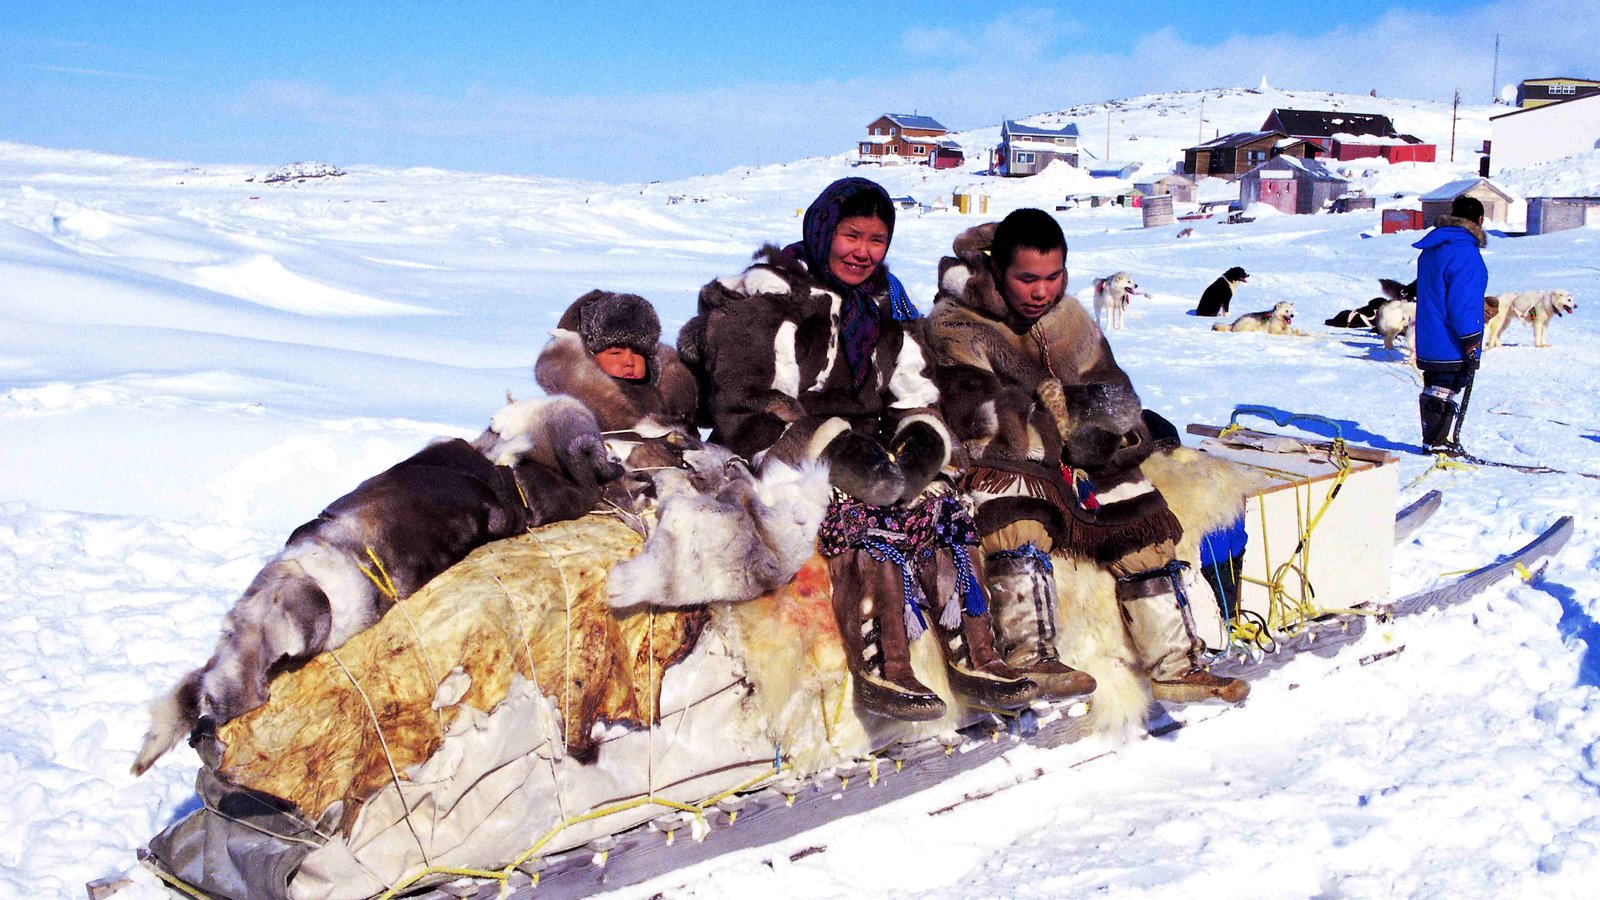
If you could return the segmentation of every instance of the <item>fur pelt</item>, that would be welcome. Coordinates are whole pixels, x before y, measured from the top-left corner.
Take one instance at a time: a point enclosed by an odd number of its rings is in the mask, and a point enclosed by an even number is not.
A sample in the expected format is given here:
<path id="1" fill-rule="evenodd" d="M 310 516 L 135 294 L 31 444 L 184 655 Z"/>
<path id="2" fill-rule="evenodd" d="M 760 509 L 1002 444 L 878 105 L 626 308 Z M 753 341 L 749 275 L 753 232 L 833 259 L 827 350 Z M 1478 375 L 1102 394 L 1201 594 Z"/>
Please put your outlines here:
<path id="1" fill-rule="evenodd" d="M 1128 735 L 1141 725 L 1150 701 L 1150 690 L 1117 604 L 1114 579 L 1107 569 L 1090 561 L 1056 554 L 1052 557 L 1059 604 L 1057 648 L 1065 662 L 1094 676 L 1098 684 L 1091 706 L 1091 725 L 1096 731 Z M 1182 526 L 1182 535 L 1175 547 L 1175 557 L 1198 567 L 1200 541 L 1206 534 L 1231 524 L 1243 511 L 1246 482 L 1238 466 L 1188 447 L 1154 454 L 1140 466 L 1147 479 L 1160 491 Z"/>
<path id="2" fill-rule="evenodd" d="M 745 678 L 755 687 L 747 701 L 767 737 L 784 752 L 797 775 L 807 775 L 845 760 L 858 759 L 898 741 L 915 742 L 959 727 L 966 710 L 949 686 L 947 671 L 932 631 L 911 644 L 912 663 L 919 679 L 946 700 L 950 711 L 943 719 L 927 722 L 901 722 L 857 710 L 832 603 L 828 564 L 821 556 L 813 556 L 790 584 L 749 603 L 713 605 L 713 625 L 737 651 Z"/>
<path id="3" fill-rule="evenodd" d="M 1496 296 L 1485 297 L 1485 350 L 1500 346 L 1505 331 L 1513 318 L 1527 321 L 1533 329 L 1535 347 L 1550 347 L 1546 334 L 1549 324 L 1553 319 L 1576 312 L 1577 304 L 1572 292 L 1564 290 L 1532 290 L 1502 293 Z"/>
<path id="4" fill-rule="evenodd" d="M 758 478 L 744 461 L 715 445 L 683 453 L 686 469 L 667 469 L 656 473 L 658 508 L 656 520 L 639 555 L 614 567 L 608 585 L 610 604 L 619 608 L 647 604 L 668 607 L 749 601 L 787 584 L 814 553 L 816 534 L 827 508 L 830 490 L 826 466 L 810 464 L 795 469 L 775 461 L 766 463 Z"/>
<path id="5" fill-rule="evenodd" d="M 1295 311 L 1292 303 L 1285 301 L 1278 301 L 1271 310 L 1246 314 L 1238 318 L 1231 324 L 1215 324 L 1213 330 L 1219 332 L 1263 332 L 1273 335 L 1285 335 L 1294 333 L 1292 328 Z"/>
<path id="6" fill-rule="evenodd" d="M 598 501 L 600 486 L 622 474 L 622 467 L 607 455 L 594 417 L 570 397 L 515 402 L 494 415 L 490 428 L 473 442 L 453 440 L 437 443 L 365 482 L 292 533 L 283 550 L 261 570 L 228 615 L 214 655 L 152 705 L 152 722 L 132 771 L 140 775 L 182 737 L 201 724 L 220 725 L 267 702 L 269 680 L 277 671 L 344 643 L 475 548 L 547 522 L 581 517 Z"/>

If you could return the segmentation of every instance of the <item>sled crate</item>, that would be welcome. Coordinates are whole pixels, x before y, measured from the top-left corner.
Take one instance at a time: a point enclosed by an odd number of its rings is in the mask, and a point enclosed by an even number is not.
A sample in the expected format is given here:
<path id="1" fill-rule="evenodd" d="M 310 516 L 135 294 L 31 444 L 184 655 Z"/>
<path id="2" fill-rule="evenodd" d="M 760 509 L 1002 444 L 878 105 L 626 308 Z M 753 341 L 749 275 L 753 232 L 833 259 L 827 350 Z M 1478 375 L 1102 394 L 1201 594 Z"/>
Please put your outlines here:
<path id="1" fill-rule="evenodd" d="M 1275 574 L 1292 605 L 1301 600 L 1303 583 L 1298 567 L 1304 562 L 1311 604 L 1325 610 L 1347 609 L 1383 600 L 1389 597 L 1399 465 L 1398 458 L 1372 448 L 1347 446 L 1350 469 L 1333 500 L 1327 499 L 1338 480 L 1339 469 L 1326 442 L 1297 439 L 1304 449 L 1277 453 L 1218 440 L 1219 428 L 1191 424 L 1188 432 L 1209 437 L 1198 449 L 1233 464 L 1246 486 L 1244 516 L 1246 543 L 1240 580 L 1240 608 L 1266 618 L 1271 608 L 1269 588 Z M 1219 618 L 1212 628 L 1199 621 L 1203 635 L 1214 650 L 1226 649 Z M 1296 551 L 1304 528 L 1319 514 L 1304 559 Z M 1241 430 L 1234 433 L 1242 440 L 1282 441 L 1284 436 Z"/>

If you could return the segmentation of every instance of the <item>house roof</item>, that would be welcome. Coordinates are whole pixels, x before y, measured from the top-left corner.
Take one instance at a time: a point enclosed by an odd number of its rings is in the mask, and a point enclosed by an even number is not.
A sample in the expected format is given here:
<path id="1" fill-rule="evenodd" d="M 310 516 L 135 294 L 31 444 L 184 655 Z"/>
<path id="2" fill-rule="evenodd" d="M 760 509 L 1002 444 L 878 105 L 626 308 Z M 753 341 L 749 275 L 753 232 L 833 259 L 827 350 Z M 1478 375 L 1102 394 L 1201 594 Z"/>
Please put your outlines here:
<path id="1" fill-rule="evenodd" d="M 1274 109 L 1266 121 L 1271 122 L 1275 116 L 1283 131 L 1293 136 L 1327 137 L 1339 132 L 1385 136 L 1395 135 L 1395 128 L 1391 120 L 1385 115 L 1329 111 Z"/>
<path id="2" fill-rule="evenodd" d="M 1451 200 L 1466 193 L 1480 184 L 1485 185 L 1508 202 L 1514 199 L 1511 194 L 1488 178 L 1477 177 L 1452 181 L 1441 186 L 1420 196 L 1419 200 L 1430 202 Z"/>
<path id="3" fill-rule="evenodd" d="M 1261 131 L 1237 132 L 1218 136 L 1210 141 L 1185 149 L 1192 150 L 1202 150 L 1235 148 L 1257 142 L 1275 135 L 1289 137 L 1282 132 L 1274 130 Z"/>
<path id="4" fill-rule="evenodd" d="M 1347 180 L 1328 169 L 1326 165 L 1317 160 L 1280 155 L 1251 169 L 1244 177 L 1266 170 L 1279 170 L 1287 168 L 1308 176 L 1316 180 L 1348 182 Z"/>
<path id="5" fill-rule="evenodd" d="M 1550 77 L 1531 78 L 1525 79 L 1520 83 L 1525 85 L 1532 84 L 1542 84 L 1554 82 L 1569 82 L 1590 85 L 1600 86 L 1600 81 L 1586 78 L 1567 76 L 1548 76 Z"/>
<path id="6" fill-rule="evenodd" d="M 1048 129 L 1040 127 L 1022 125 L 1012 120 L 1005 120 L 1002 127 L 1002 139 L 1012 136 L 1027 137 L 1079 137 L 1079 131 L 1075 123 L 1070 123 L 1060 129 Z"/>
<path id="7" fill-rule="evenodd" d="M 1568 99 L 1556 101 L 1537 106 L 1518 109 L 1490 117 L 1491 123 L 1495 121 L 1513 116 L 1534 113 L 1545 113 L 1551 110 L 1563 110 L 1571 104 L 1591 102 L 1596 102 L 1600 94 L 1589 94 Z"/>
<path id="8" fill-rule="evenodd" d="M 1098 177 L 1122 177 L 1135 171 L 1141 166 L 1137 162 L 1101 160 L 1084 167 L 1091 176 Z"/>
<path id="9" fill-rule="evenodd" d="M 884 115 L 895 124 L 903 128 L 908 128 L 939 131 L 944 132 L 949 131 L 946 127 L 931 117 L 922 115 L 889 113 Z"/>

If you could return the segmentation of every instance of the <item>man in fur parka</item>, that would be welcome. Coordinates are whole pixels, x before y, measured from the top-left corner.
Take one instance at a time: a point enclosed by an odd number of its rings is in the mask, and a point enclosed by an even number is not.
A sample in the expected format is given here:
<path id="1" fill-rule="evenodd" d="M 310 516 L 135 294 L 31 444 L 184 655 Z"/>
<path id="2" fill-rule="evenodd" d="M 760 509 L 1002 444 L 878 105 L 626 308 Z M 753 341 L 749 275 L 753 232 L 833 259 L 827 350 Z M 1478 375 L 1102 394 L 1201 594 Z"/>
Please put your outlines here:
<path id="1" fill-rule="evenodd" d="M 1204 643 L 1194 634 L 1174 547 L 1183 530 L 1160 494 L 1139 469 L 1154 447 L 1140 402 L 1105 338 L 1081 304 L 1067 295 L 1066 243 L 1058 223 L 1042 210 L 1021 208 L 1002 221 L 969 229 L 954 239 L 953 253 L 940 262 L 939 291 L 927 330 L 948 423 L 973 460 L 963 483 L 978 504 L 976 519 L 986 563 L 999 647 L 1012 666 L 1060 696 L 1094 690 L 1094 679 L 1061 663 L 1055 645 L 1057 599 L 1048 555 L 1063 552 L 1105 567 L 1117 578 L 1116 593 L 1123 620 L 1156 699 L 1182 701 L 1217 696 L 1239 701 L 1248 689 L 1244 683 L 1211 675 L 1198 664 Z"/>
<path id="2" fill-rule="evenodd" d="M 835 613 L 849 663 L 858 707 L 903 720 L 937 719 L 947 707 L 912 671 L 908 648 L 927 621 L 926 608 L 955 584 L 965 591 L 936 617 L 953 689 L 983 704 L 1014 705 L 1033 697 L 1038 686 L 1009 669 L 994 652 L 987 608 L 965 544 L 951 537 L 971 521 L 949 495 L 927 489 L 951 458 L 950 434 L 937 409 L 939 396 L 922 339 L 920 315 L 884 263 L 894 226 L 895 209 L 884 189 L 867 179 L 845 178 L 827 187 L 805 213 L 802 241 L 782 249 L 767 245 L 743 274 L 710 282 L 701 290 L 699 312 L 680 332 L 679 352 L 701 378 L 704 422 L 713 428 L 711 439 L 754 461 L 826 461 L 837 494 L 822 528 L 821 551 L 830 558 Z"/>
<path id="3" fill-rule="evenodd" d="M 697 388 L 693 374 L 684 366 L 675 350 L 659 340 L 661 329 L 658 315 L 646 299 L 635 295 L 594 290 L 580 297 L 565 311 L 535 364 L 535 379 L 547 393 L 571 395 L 593 412 L 606 438 L 608 448 L 634 475 L 607 492 L 607 498 L 631 510 L 651 485 L 648 470 L 680 463 L 682 451 L 699 445 L 694 419 L 697 403 Z"/>

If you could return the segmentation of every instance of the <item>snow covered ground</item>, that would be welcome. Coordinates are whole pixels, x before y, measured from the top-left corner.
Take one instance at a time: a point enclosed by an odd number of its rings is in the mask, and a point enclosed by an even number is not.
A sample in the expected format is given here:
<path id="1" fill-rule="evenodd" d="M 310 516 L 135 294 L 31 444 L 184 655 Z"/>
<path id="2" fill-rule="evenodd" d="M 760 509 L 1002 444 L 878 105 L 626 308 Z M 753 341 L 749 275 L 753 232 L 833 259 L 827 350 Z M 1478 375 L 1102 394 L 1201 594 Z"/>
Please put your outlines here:
<path id="1" fill-rule="evenodd" d="M 851 169 L 840 156 L 643 186 L 366 167 L 336 159 L 345 176 L 263 185 L 268 166 L 206 167 L 0 144 L 0 632 L 5 638 L 0 769 L 14 799 L 0 807 L 0 896 L 81 896 L 84 882 L 130 867 L 141 842 L 193 807 L 194 754 L 181 747 L 139 781 L 127 774 L 151 698 L 208 655 L 225 609 L 291 530 L 351 487 L 439 435 L 475 435 L 507 394 L 535 395 L 530 363 L 561 310 L 592 286 L 639 292 L 657 304 L 669 334 L 691 315 L 700 284 L 739 269 L 762 241 L 798 238 L 797 212 L 834 177 L 861 173 L 926 203 L 975 185 L 989 193 L 989 217 L 1110 185 L 1069 169 L 1002 183 L 966 170 Z M 879 812 L 665 877 L 626 894 L 681 896 L 1193 896 L 1585 896 L 1600 865 L 1600 539 L 1597 480 L 1491 469 L 1429 475 L 1400 499 L 1441 487 L 1446 505 L 1419 537 L 1396 552 L 1395 593 L 1418 589 L 1519 545 L 1563 513 L 1578 515 L 1578 533 L 1540 581 L 1499 588 L 1465 606 L 1376 629 L 1364 653 L 1404 644 L 1406 651 L 1372 666 L 1304 658 L 1257 684 L 1247 707 L 1094 760 L 1102 746 L 1027 751 Z M 1137 300 L 1113 345 L 1148 405 L 1178 422 L 1223 422 L 1235 403 L 1257 403 L 1339 419 L 1349 439 L 1400 454 L 1403 485 L 1429 469 L 1415 447 L 1417 378 L 1373 337 L 1321 327 L 1322 318 L 1375 296 L 1377 277 L 1409 278 L 1417 234 L 1380 235 L 1378 211 L 1302 218 L 1263 213 L 1251 224 L 1141 229 L 1138 210 L 1080 208 L 1062 212 L 1075 293 L 1094 277 L 1125 268 L 1153 298 Z M 1581 307 L 1550 330 L 1554 348 L 1537 350 L 1520 324 L 1486 358 L 1464 434 L 1471 449 L 1492 458 L 1600 473 L 1599 230 L 1490 241 L 1490 290 L 1567 287 Z M 1119 101 L 1111 116 L 1113 158 L 1143 161 L 1135 180 L 1157 177 L 1196 137 L 1255 128 L 1274 105 L 1381 112 L 1448 153 L 1448 105 L 1306 92 L 1208 91 L 1202 126 L 1197 92 Z M 1351 175 L 1385 206 L 1416 206 L 1415 195 L 1472 172 L 1490 109 L 1469 107 L 1459 128 L 1457 165 L 1360 163 Z M 1253 274 L 1233 305 L 1236 314 L 1293 300 L 1308 338 L 1218 334 L 1185 313 L 1212 278 L 1236 264 Z M 889 262 L 925 309 L 950 238 L 981 216 L 903 212 Z M 1517 194 L 1600 192 L 1600 152 L 1499 178 Z M 1027 121 L 1079 121 L 1085 146 L 1102 154 L 1107 116 L 1103 104 Z M 955 798 L 1024 782 L 937 816 Z M 158 893 L 143 873 L 128 897 Z"/>

